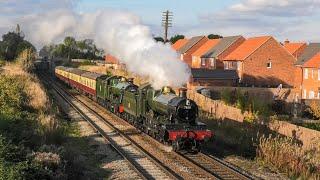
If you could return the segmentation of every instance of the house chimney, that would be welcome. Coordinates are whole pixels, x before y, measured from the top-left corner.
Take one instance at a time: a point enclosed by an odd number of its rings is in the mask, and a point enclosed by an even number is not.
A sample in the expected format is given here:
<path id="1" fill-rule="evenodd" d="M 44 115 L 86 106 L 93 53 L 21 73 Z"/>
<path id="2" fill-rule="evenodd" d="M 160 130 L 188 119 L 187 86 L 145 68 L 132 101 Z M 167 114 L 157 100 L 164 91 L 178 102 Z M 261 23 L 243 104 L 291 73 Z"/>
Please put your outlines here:
<path id="1" fill-rule="evenodd" d="M 284 42 L 284 44 L 289 44 L 290 42 L 287 38 Z"/>
<path id="2" fill-rule="evenodd" d="M 187 89 L 185 88 L 180 88 L 179 91 L 179 97 L 183 98 L 187 98 Z"/>

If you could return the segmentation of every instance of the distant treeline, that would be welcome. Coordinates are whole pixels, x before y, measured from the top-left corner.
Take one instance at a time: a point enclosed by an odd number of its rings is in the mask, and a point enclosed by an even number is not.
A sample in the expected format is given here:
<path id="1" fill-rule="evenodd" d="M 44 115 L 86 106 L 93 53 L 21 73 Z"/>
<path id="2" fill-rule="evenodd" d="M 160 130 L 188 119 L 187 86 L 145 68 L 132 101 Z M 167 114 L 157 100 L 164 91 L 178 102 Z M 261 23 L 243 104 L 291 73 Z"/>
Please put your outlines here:
<path id="1" fill-rule="evenodd" d="M 39 55 L 43 57 L 56 57 L 72 59 L 91 59 L 89 60 L 98 59 L 103 59 L 104 53 L 103 49 L 98 49 L 94 43 L 94 41 L 90 39 L 81 40 L 77 40 L 73 37 L 68 36 L 64 39 L 63 43 L 46 45 L 40 50 Z"/>
<path id="2" fill-rule="evenodd" d="M 173 36 L 169 39 L 169 41 L 172 45 L 173 44 L 180 39 L 184 39 L 186 37 L 183 35 L 178 34 Z M 209 34 L 207 37 L 210 39 L 216 39 L 223 38 L 223 36 L 216 34 Z M 154 40 L 158 42 L 164 42 L 164 39 L 162 37 L 158 36 L 153 38 L 155 39 Z"/>

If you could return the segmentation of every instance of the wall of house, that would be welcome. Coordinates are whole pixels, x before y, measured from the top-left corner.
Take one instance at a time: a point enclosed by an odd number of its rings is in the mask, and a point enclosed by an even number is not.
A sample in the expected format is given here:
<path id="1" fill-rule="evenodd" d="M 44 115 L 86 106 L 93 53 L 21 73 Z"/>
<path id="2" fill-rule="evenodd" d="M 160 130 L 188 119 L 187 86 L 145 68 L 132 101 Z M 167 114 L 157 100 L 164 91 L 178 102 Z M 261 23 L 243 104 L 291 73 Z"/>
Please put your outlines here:
<path id="1" fill-rule="evenodd" d="M 319 75 L 320 69 L 314 68 L 303 68 L 302 83 L 302 88 L 301 86 L 302 94 L 302 99 L 318 99 L 320 94 L 319 95 L 320 89 L 320 73 Z M 313 91 L 314 97 L 311 97 L 311 94 Z M 306 76 L 306 71 L 308 75 Z M 308 69 L 307 71 L 305 70 Z"/>
<path id="2" fill-rule="evenodd" d="M 294 74 L 296 71 L 296 67 L 294 64 L 296 60 L 291 54 L 287 51 L 274 39 L 270 38 L 267 42 L 247 58 L 243 62 L 243 78 L 242 83 L 250 85 L 261 86 L 278 86 L 279 84 L 283 84 L 283 86 L 287 86 L 294 87 L 295 83 L 295 78 Z M 267 68 L 267 63 L 272 62 L 271 68 Z"/>
<path id="3" fill-rule="evenodd" d="M 243 43 L 245 40 L 246 39 L 242 37 L 240 38 L 232 44 L 224 51 L 217 57 L 216 61 L 216 65 L 217 69 L 224 69 L 224 65 L 222 59 L 223 59 L 227 56 Z"/>
<path id="4" fill-rule="evenodd" d="M 213 67 L 212 64 L 211 62 L 213 61 L 214 62 L 214 59 L 212 58 L 202 58 L 199 56 L 193 56 L 192 59 L 192 68 L 202 68 L 211 69 L 215 69 L 215 64 L 213 64 Z M 205 61 L 205 65 L 202 64 L 202 61 Z"/>
<path id="5" fill-rule="evenodd" d="M 202 45 L 208 41 L 208 38 L 204 37 L 206 38 L 203 38 L 196 44 L 192 47 L 185 53 L 182 56 L 183 61 L 187 63 L 191 68 L 192 64 L 192 54 L 202 46 Z"/>

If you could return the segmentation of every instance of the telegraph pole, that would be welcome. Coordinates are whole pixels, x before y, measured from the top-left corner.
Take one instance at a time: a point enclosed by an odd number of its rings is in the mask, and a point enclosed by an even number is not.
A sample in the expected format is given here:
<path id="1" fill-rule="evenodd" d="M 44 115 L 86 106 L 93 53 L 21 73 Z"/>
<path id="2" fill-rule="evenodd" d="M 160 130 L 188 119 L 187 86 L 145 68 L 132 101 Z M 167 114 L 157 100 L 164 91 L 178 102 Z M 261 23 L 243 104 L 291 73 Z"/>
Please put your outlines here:
<path id="1" fill-rule="evenodd" d="M 171 11 L 170 13 L 167 9 L 167 11 L 163 12 L 162 17 L 162 25 L 164 28 L 164 42 L 166 43 L 168 40 L 168 28 L 171 27 L 172 27 L 172 21 L 173 15 Z"/>

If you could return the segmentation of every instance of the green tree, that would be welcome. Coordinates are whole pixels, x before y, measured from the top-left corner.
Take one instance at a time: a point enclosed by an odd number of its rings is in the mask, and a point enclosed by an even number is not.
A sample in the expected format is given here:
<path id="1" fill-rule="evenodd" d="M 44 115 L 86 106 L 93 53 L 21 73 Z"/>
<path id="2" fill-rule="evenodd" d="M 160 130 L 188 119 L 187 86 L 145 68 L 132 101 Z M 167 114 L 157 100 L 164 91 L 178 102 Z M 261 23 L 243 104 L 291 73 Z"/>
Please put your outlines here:
<path id="1" fill-rule="evenodd" d="M 215 34 L 209 34 L 207 37 L 210 39 L 218 39 L 223 38 L 223 36 Z"/>
<path id="2" fill-rule="evenodd" d="M 184 39 L 186 37 L 183 35 L 174 35 L 174 36 L 170 38 L 170 42 L 173 44 L 180 39 Z"/>
<path id="3" fill-rule="evenodd" d="M 164 39 L 161 37 L 154 37 L 154 40 L 157 42 L 164 42 Z"/>
<path id="4" fill-rule="evenodd" d="M 68 58 L 70 61 L 70 56 L 73 54 L 71 54 L 74 49 L 75 49 L 76 45 L 76 41 L 74 37 L 71 37 L 69 36 L 64 39 L 64 44 L 65 46 L 68 50 Z"/>
<path id="5" fill-rule="evenodd" d="M 16 59 L 20 53 L 26 49 L 32 48 L 31 49 L 35 50 L 35 47 L 29 42 L 25 40 L 24 39 L 24 38 L 19 31 L 19 33 L 13 32 L 8 32 L 8 33 L 3 35 L 2 38 L 3 39 L 0 43 L 0 58 L 10 61 L 12 61 Z"/>

